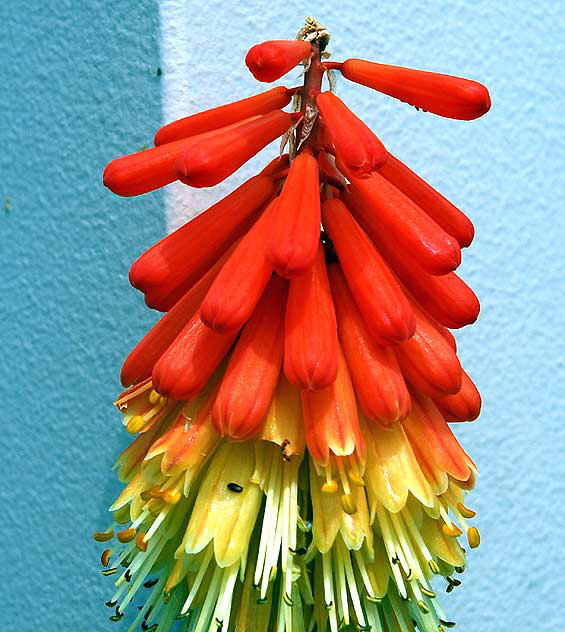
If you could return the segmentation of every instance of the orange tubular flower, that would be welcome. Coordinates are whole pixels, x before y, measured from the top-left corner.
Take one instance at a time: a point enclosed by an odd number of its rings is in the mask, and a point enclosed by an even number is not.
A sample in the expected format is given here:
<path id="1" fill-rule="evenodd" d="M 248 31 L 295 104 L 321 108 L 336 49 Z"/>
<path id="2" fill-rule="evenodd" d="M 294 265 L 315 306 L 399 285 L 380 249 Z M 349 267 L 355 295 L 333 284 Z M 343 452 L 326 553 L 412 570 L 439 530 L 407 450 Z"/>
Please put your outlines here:
<path id="1" fill-rule="evenodd" d="M 337 457 L 351 456 L 356 452 L 363 461 L 366 445 L 360 428 L 354 392 L 343 351 L 339 347 L 338 354 L 339 360 L 337 377 L 333 384 L 324 389 L 317 391 L 302 391 L 302 406 L 304 418 L 307 446 L 310 454 L 317 463 L 326 467 L 330 461 L 330 455 Z"/>
<path id="2" fill-rule="evenodd" d="M 245 59 L 245 63 L 252 74 L 257 80 L 268 83 L 278 79 L 311 55 L 312 51 L 312 47 L 309 43 L 302 40 L 270 40 L 254 46 L 248 51 Z"/>
<path id="3" fill-rule="evenodd" d="M 360 405 L 365 416 L 375 422 L 385 426 L 402 419 L 410 412 L 411 400 L 392 347 L 380 345 L 370 336 L 366 325 L 354 301 L 344 276 L 337 264 L 332 264 L 328 271 L 335 303 L 339 334 L 351 376 Z"/>
<path id="4" fill-rule="evenodd" d="M 398 248 L 409 253 L 430 274 L 440 275 L 449 273 L 457 268 L 461 260 L 461 254 L 458 242 L 441 228 L 406 196 L 378 173 L 374 173 L 367 179 L 352 179 L 348 194 L 344 194 L 344 199 L 358 220 L 363 224 L 370 221 L 371 215 L 376 218 L 375 224 L 378 228 L 379 243 L 389 243 L 391 248 Z"/>
<path id="5" fill-rule="evenodd" d="M 366 177 L 384 163 L 387 158 L 387 151 L 375 134 L 336 96 L 331 92 L 323 92 L 316 97 L 316 103 L 326 127 L 327 133 L 335 150 L 337 158 L 357 177 Z"/>
<path id="6" fill-rule="evenodd" d="M 317 251 L 320 232 L 320 209 L 319 178 L 317 161 L 309 150 L 305 150 L 293 160 L 276 208 L 273 213 L 269 235 L 267 255 L 273 266 L 279 275 L 291 278 L 305 273 L 313 264 Z"/>
<path id="7" fill-rule="evenodd" d="M 268 176 L 255 176 L 243 184 L 233 192 L 201 214 L 160 241 L 140 256 L 131 267 L 129 277 L 130 283 L 146 295 L 147 306 L 164 311 L 170 309 L 183 294 L 194 285 L 230 246 L 249 229 L 259 212 L 275 191 L 275 182 Z"/>
<path id="8" fill-rule="evenodd" d="M 343 203 L 338 199 L 327 199 L 323 205 L 323 224 L 334 244 L 350 289 L 372 335 L 378 340 L 390 342 L 400 342 L 407 339 L 414 333 L 415 327 L 414 316 L 408 301 L 390 270 L 365 233 L 353 218 Z"/>
<path id="9" fill-rule="evenodd" d="M 347 59 L 340 67 L 341 74 L 348 79 L 384 93 L 419 108 L 445 117 L 464 120 L 470 120 L 480 117 L 490 109 L 490 97 L 486 87 L 477 82 L 448 75 L 382 64 L 356 59 Z"/>
<path id="10" fill-rule="evenodd" d="M 245 327 L 231 357 L 214 403 L 212 416 L 214 424 L 219 434 L 237 440 L 246 440 L 256 433 L 268 410 L 280 373 L 283 356 L 283 327 L 287 288 L 287 283 L 278 277 L 274 277 L 266 288 L 249 321 Z"/>
<path id="11" fill-rule="evenodd" d="M 300 389 L 318 390 L 328 386 L 336 379 L 338 363 L 338 344 L 335 312 L 326 271 L 324 249 L 320 243 L 313 267 L 302 276 L 292 279 L 289 291 L 285 322 L 284 372 L 289 381 Z M 308 304 L 308 310 L 303 308 Z"/>
<path id="12" fill-rule="evenodd" d="M 443 575 L 451 592 L 466 564 L 466 552 L 458 540 L 465 532 L 469 550 L 481 543 L 466 496 L 474 486 L 477 470 L 452 433 L 448 423 L 476 419 L 481 409 L 481 395 L 458 361 L 456 340 L 451 331 L 476 320 L 480 304 L 471 290 L 454 272 L 474 230 L 466 216 L 383 148 L 377 137 L 333 93 L 332 70 L 442 115 L 470 119 L 488 109 L 488 92 L 475 82 L 355 60 L 329 62 L 327 29 L 309 17 L 296 41 L 267 41 L 250 49 L 246 61 L 256 78 L 270 82 L 303 61 L 305 85 L 294 89 L 280 87 L 164 125 L 155 135 L 156 148 L 111 162 L 104 174 L 105 183 L 121 196 L 145 193 L 180 178 L 184 184 L 202 188 L 220 182 L 278 135 L 289 149 L 231 194 L 142 254 L 130 269 L 130 282 L 144 294 L 146 305 L 166 312 L 128 355 L 120 376 L 127 389 L 116 400 L 127 433 L 139 435 L 116 461 L 118 474 L 126 486 L 112 506 L 112 522 L 93 539 L 108 543 L 101 556 L 104 575 L 116 575 L 115 591 L 107 603 L 116 622 L 133 611 L 129 629 L 272 632 L 362 630 L 432 632 L 453 627 L 438 604 L 436 578 Z M 295 94 L 293 113 L 280 111 Z M 321 93 L 324 74 L 332 90 Z"/>
<path id="13" fill-rule="evenodd" d="M 237 336 L 237 331 L 225 334 L 214 332 L 203 324 L 198 311 L 182 330 L 160 358 L 153 368 L 152 375 L 153 384 L 156 391 L 162 395 L 178 400 L 187 400 L 195 396 L 201 391 L 230 349 Z"/>
<path id="14" fill-rule="evenodd" d="M 394 348 L 403 373 L 408 382 L 418 391 L 430 397 L 440 397 L 457 393 L 461 387 L 462 381 L 462 369 L 456 354 L 451 346 L 421 309 L 412 304 L 416 318 L 416 329 L 413 337 Z"/>
<path id="15" fill-rule="evenodd" d="M 434 402 L 447 421 L 453 422 L 458 421 L 473 421 L 479 416 L 482 402 L 480 394 L 474 383 L 466 372 L 462 370 L 462 384 L 460 390 L 455 394 L 433 399 Z"/>
<path id="16" fill-rule="evenodd" d="M 219 332 L 227 332 L 239 330 L 251 315 L 272 274 L 273 269 L 265 254 L 265 240 L 272 211 L 278 202 L 275 198 L 270 204 L 256 223 L 234 250 L 214 281 L 202 304 L 201 316 L 205 324 Z"/>
<path id="17" fill-rule="evenodd" d="M 266 114 L 274 110 L 281 109 L 290 103 L 294 90 L 282 86 L 278 86 L 262 93 L 245 98 L 238 101 L 200 112 L 165 125 L 158 130 L 153 141 L 156 146 L 168 143 L 227 126 L 258 115 Z"/>
<path id="18" fill-rule="evenodd" d="M 398 189 L 406 195 L 419 207 L 423 210 L 440 226 L 450 235 L 456 238 L 462 248 L 470 245 L 474 236 L 474 227 L 470 220 L 455 206 L 393 155 L 388 154 L 388 160 L 378 168 L 379 173 Z"/>
<path id="19" fill-rule="evenodd" d="M 200 188 L 213 186 L 221 182 L 236 171 L 246 162 L 269 143 L 286 132 L 296 117 L 280 110 L 273 111 L 234 126 L 208 133 L 208 136 L 193 137 L 193 142 L 177 155 L 174 164 L 174 171 L 177 178 L 187 185 Z"/>
<path id="20" fill-rule="evenodd" d="M 391 240 L 382 237 L 377 216 L 363 211 L 363 203 L 353 195 L 346 195 L 347 202 L 352 211 L 360 221 L 362 226 L 377 246 L 385 259 L 402 282 L 429 314 L 446 327 L 459 328 L 474 322 L 478 316 L 480 308 L 479 302 L 473 291 L 453 272 L 440 276 L 430 274 L 424 270 L 409 252 L 400 251 Z"/>

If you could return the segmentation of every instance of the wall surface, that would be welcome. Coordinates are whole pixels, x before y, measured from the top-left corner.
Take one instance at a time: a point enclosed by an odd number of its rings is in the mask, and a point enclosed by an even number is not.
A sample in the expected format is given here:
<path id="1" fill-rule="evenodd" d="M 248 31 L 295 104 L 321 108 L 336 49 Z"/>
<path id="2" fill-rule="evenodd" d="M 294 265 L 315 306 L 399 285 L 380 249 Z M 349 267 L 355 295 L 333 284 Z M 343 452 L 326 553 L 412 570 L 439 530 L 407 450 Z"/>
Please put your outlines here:
<path id="1" fill-rule="evenodd" d="M 127 281 L 128 264 L 169 228 L 215 201 L 266 159 L 261 157 L 223 184 L 208 191 L 154 193 L 137 199 L 118 199 L 102 187 L 101 174 L 106 161 L 146 145 L 162 121 L 258 92 L 242 61 L 248 47 L 264 39 L 293 37 L 308 12 L 331 28 L 333 59 L 355 56 L 476 78 L 489 86 L 494 107 L 485 118 L 469 123 L 440 119 L 343 80 L 337 92 L 375 130 L 389 148 L 471 216 L 478 236 L 466 255 L 461 272 L 483 301 L 478 324 L 458 334 L 462 361 L 484 394 L 484 411 L 479 421 L 457 429 L 459 438 L 477 462 L 482 474 L 471 505 L 477 510 L 484 544 L 472 554 L 463 586 L 442 601 L 464 632 L 562 630 L 563 519 L 557 510 L 564 493 L 563 354 L 564 129 L 562 100 L 565 11 L 561 2 L 486 1 L 374 3 L 367 0 L 314 2 L 210 2 L 205 5 L 181 0 L 4 1 L 0 7 L 0 271 L 2 457 L 0 461 L 2 616 L 6 630 L 106 630 L 109 581 L 101 577 L 90 533 L 105 522 L 104 510 L 118 490 L 110 465 L 127 440 L 111 403 L 117 391 L 120 361 L 154 319 Z"/>

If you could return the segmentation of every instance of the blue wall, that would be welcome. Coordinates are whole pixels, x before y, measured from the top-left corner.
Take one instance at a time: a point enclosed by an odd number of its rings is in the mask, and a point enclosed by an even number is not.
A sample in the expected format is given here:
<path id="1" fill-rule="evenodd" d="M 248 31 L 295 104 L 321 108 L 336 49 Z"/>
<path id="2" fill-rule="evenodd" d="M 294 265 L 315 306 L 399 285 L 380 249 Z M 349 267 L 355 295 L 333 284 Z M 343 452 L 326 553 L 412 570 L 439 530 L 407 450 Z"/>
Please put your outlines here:
<path id="1" fill-rule="evenodd" d="M 126 281 L 129 262 L 166 230 L 162 193 L 131 200 L 116 199 L 101 187 L 101 174 L 106 161 L 147 144 L 161 120 L 159 5 L 151 0 L 91 2 L 4 0 L 0 9 L 0 147 L 0 269 L 2 458 L 0 462 L 0 497 L 4 513 L 1 544 L 3 622 L 8 630 L 106 630 L 108 582 L 99 575 L 98 548 L 89 540 L 92 529 L 105 523 L 104 510 L 118 488 L 109 467 L 126 440 L 111 402 L 117 390 L 120 361 L 153 319 Z M 477 509 L 484 543 L 473 555 L 463 586 L 442 600 L 461 630 L 488 632 L 563 629 L 560 607 L 564 600 L 562 526 L 564 426 L 561 407 L 563 384 L 563 166 L 563 47 L 564 11 L 557 2 L 424 2 L 382 3 L 331 0 L 325 3 L 252 2 L 211 2 L 206 9 L 186 8 L 193 66 L 191 103 L 200 108 L 249 94 L 256 90 L 241 60 L 248 46 L 264 39 L 294 36 L 307 10 L 332 29 L 334 59 L 355 56 L 469 76 L 489 85 L 494 107 L 484 119 L 466 124 L 427 115 L 363 88 L 340 81 L 338 92 L 376 131 L 388 147 L 470 214 L 478 232 L 461 270 L 483 302 L 479 323 L 459 335 L 461 358 L 485 395 L 482 419 L 458 429 L 460 438 L 483 472 L 471 506 Z"/>

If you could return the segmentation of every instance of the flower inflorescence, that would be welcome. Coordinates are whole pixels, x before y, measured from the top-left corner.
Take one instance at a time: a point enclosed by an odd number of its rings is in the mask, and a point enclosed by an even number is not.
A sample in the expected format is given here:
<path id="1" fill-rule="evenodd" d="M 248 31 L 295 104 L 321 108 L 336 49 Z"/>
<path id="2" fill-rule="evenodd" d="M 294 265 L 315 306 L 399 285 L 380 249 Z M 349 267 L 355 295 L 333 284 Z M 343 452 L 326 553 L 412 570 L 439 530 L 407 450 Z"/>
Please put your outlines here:
<path id="1" fill-rule="evenodd" d="M 481 407 L 480 394 L 458 360 L 455 340 L 450 331 L 476 321 L 480 304 L 471 289 L 454 272 L 473 237 L 473 226 L 465 215 L 386 150 L 375 134 L 331 91 L 322 91 L 322 80 L 330 71 L 438 115 L 467 120 L 483 115 L 491 106 L 487 89 L 474 81 L 354 59 L 327 62 L 328 31 L 310 19 L 295 41 L 268 41 L 251 48 L 245 62 L 257 80 L 273 82 L 301 63 L 305 70 L 303 87 L 280 87 L 164 125 L 155 135 L 155 147 L 111 162 L 104 172 L 104 183 L 124 197 L 146 193 L 178 180 L 192 187 L 211 187 L 228 177 L 271 141 L 283 136 L 291 147 L 229 195 L 146 251 L 131 267 L 130 282 L 144 294 L 147 305 L 165 313 L 127 357 L 120 376 L 126 389 L 116 401 L 127 431 L 138 436 L 115 463 L 125 488 L 112 506 L 113 522 L 94 539 L 110 543 L 102 554 L 103 574 L 116 576 L 116 590 L 108 602 L 114 622 L 141 603 L 129 629 L 256 632 L 310 630 L 438 631 L 454 626 L 438 605 L 434 576 L 446 577 L 448 593 L 458 584 L 467 559 L 458 538 L 464 534 L 471 549 L 481 540 L 464 499 L 475 483 L 476 468 L 451 431 L 448 423 L 475 420 Z M 296 112 L 282 110 L 294 99 Z"/>

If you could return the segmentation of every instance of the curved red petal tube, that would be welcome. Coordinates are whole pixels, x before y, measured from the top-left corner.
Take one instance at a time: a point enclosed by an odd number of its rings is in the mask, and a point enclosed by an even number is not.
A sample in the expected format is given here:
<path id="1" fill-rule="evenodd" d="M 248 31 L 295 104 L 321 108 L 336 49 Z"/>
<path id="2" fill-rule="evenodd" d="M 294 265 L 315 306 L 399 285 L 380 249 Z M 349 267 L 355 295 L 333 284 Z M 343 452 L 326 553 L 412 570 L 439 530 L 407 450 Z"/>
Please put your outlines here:
<path id="1" fill-rule="evenodd" d="M 461 388 L 456 394 L 450 395 L 435 399 L 434 402 L 447 421 L 454 422 L 473 421 L 479 416 L 482 404 L 480 393 L 467 373 L 463 370 L 462 375 L 462 384 Z"/>
<path id="2" fill-rule="evenodd" d="M 461 387 L 462 379 L 462 369 L 456 354 L 452 347 L 434 324 L 418 306 L 413 301 L 412 305 L 416 319 L 416 329 L 413 337 L 394 348 L 401 369 L 406 380 L 419 392 L 434 398 L 457 393 Z"/>
<path id="3" fill-rule="evenodd" d="M 366 234 L 354 219 L 340 199 L 332 198 L 324 201 L 322 208 L 323 225 L 333 242 L 349 287 L 363 317 L 371 333 L 378 341 L 400 342 L 408 339 L 415 331 L 415 321 L 409 302 L 387 265 Z"/>
<path id="4" fill-rule="evenodd" d="M 191 115 L 162 126 L 155 135 L 154 144 L 158 146 L 209 131 L 215 130 L 228 125 L 240 122 L 250 117 L 265 114 L 276 109 L 281 109 L 290 103 L 294 90 L 282 86 L 278 86 L 262 93 Z"/>
<path id="5" fill-rule="evenodd" d="M 240 186 L 233 192 L 150 248 L 135 261 L 130 270 L 129 278 L 132 285 L 146 294 L 146 302 L 148 306 L 163 311 L 169 310 L 189 288 L 193 286 L 220 256 L 242 235 L 247 231 L 263 206 L 274 194 L 276 186 L 272 178 L 265 176 L 255 176 Z"/>
<path id="6" fill-rule="evenodd" d="M 343 352 L 338 346 L 339 359 L 337 376 L 333 384 L 324 389 L 317 391 L 302 391 L 302 404 L 307 446 L 310 454 L 320 465 L 328 465 L 330 452 L 336 456 L 346 456 L 357 452 L 362 459 L 365 455 L 366 445 L 360 428 L 354 391 Z"/>
<path id="7" fill-rule="evenodd" d="M 266 288 L 250 319 L 243 330 L 233 352 L 223 378 L 213 407 L 212 416 L 214 425 L 219 434 L 229 437 L 234 440 L 245 440 L 255 435 L 259 429 L 268 409 L 279 378 L 283 357 L 283 325 L 288 282 L 275 275 Z"/>
<path id="8" fill-rule="evenodd" d="M 307 42 L 303 40 L 271 40 L 256 45 L 251 48 L 246 55 L 245 62 L 249 70 L 258 81 L 269 83 L 278 79 L 291 70 L 310 55 L 312 51 L 311 45 Z"/>
<path id="9" fill-rule="evenodd" d="M 154 366 L 152 373 L 153 386 L 158 393 L 176 400 L 188 400 L 198 394 L 204 387 L 229 351 L 237 336 L 237 331 L 226 334 L 222 334 L 211 330 L 202 321 L 198 311 L 179 334 Z"/>
<path id="10" fill-rule="evenodd" d="M 388 154 L 388 159 L 378 169 L 379 173 L 423 210 L 440 226 L 449 234 L 456 238 L 462 248 L 469 246 L 474 237 L 474 228 L 472 222 L 456 207 L 424 180 L 411 170 L 393 155 Z"/>
<path id="11" fill-rule="evenodd" d="M 277 109 L 228 129 L 211 132 L 209 138 L 193 137 L 194 142 L 178 155 L 174 163 L 174 170 L 176 177 L 189 186 L 200 188 L 214 186 L 232 174 L 270 142 L 285 133 L 292 123 L 295 116 Z"/>
<path id="12" fill-rule="evenodd" d="M 366 417 L 381 425 L 387 426 L 405 417 L 411 409 L 411 399 L 394 352 L 390 346 L 379 345 L 371 336 L 347 285 L 346 280 L 338 264 L 331 264 L 328 269 L 337 317 L 339 336 L 350 373 L 361 408 Z"/>
<path id="13" fill-rule="evenodd" d="M 439 275 L 446 274 L 456 269 L 461 260 L 461 252 L 457 240 L 445 232 L 441 227 L 399 190 L 378 173 L 374 173 L 367 179 L 349 178 L 351 183 L 347 191 L 342 194 L 344 200 L 358 221 L 364 224 L 373 224 L 380 243 L 389 243 L 391 248 L 397 248 L 407 252 L 429 273 Z"/>
<path id="14" fill-rule="evenodd" d="M 211 328 L 219 332 L 226 332 L 240 329 L 250 317 L 264 290 L 273 272 L 273 268 L 265 255 L 265 243 L 273 208 L 278 204 L 276 198 L 270 204 L 248 233 L 244 236 L 216 277 L 202 304 L 201 311 L 202 320 Z"/>
<path id="15" fill-rule="evenodd" d="M 318 248 L 320 232 L 320 207 L 319 174 L 317 162 L 310 151 L 305 150 L 293 160 L 270 224 L 266 255 L 279 275 L 290 278 L 304 274 L 313 264 Z"/>
<path id="16" fill-rule="evenodd" d="M 340 67 L 341 74 L 348 79 L 374 89 L 417 107 L 444 117 L 465 120 L 470 120 L 480 117 L 490 109 L 491 101 L 487 88 L 478 82 L 448 75 L 390 65 L 386 65 L 358 59 L 347 59 Z"/>
<path id="17" fill-rule="evenodd" d="M 320 243 L 314 265 L 304 275 L 291 279 L 285 321 L 285 332 L 284 371 L 288 380 L 300 389 L 318 390 L 328 386 L 336 379 L 338 364 L 338 342 L 334 307 L 326 270 L 324 250 Z"/>
<path id="18" fill-rule="evenodd" d="M 383 144 L 371 130 L 334 94 L 328 91 L 317 95 L 316 102 L 325 125 L 326 132 L 334 148 L 338 161 L 342 163 L 358 177 L 366 177 L 384 163 L 387 159 L 387 152 Z"/>

